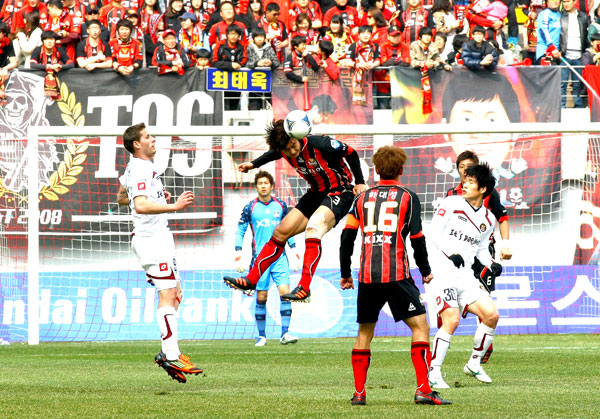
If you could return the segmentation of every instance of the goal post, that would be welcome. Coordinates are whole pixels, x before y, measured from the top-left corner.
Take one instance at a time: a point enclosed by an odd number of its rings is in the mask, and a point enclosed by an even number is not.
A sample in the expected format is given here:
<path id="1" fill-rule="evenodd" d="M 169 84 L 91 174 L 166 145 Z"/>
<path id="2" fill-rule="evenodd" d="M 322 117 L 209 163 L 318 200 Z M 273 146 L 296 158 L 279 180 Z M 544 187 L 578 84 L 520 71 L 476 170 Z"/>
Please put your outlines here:
<path id="1" fill-rule="evenodd" d="M 119 138 L 127 127 L 46 127 L 31 127 L 23 157 L 28 174 L 26 184 L 8 180 L 8 165 L 0 166 L 0 260 L 0 338 L 36 344 L 41 341 L 75 341 L 151 339 L 157 334 L 154 318 L 155 290 L 146 284 L 143 273 L 129 246 L 132 227 L 128 208 L 117 205 L 118 178 L 129 159 Z M 496 125 L 315 125 L 312 133 L 333 135 L 357 149 L 369 185 L 377 181 L 370 159 L 375 149 L 388 143 L 405 148 L 409 156 L 401 181 L 420 195 L 426 236 L 432 214 L 447 190 L 458 182 L 454 162 L 458 150 L 473 148 L 495 169 L 500 194 L 509 214 L 513 260 L 504 263 L 505 270 L 494 295 L 502 315 L 498 333 L 549 333 L 598 330 L 600 323 L 600 298 L 592 291 L 600 289 L 595 250 L 600 238 L 600 194 L 596 194 L 600 161 L 600 124 L 533 123 Z M 197 197 L 193 207 L 168 216 L 175 237 L 177 261 L 183 276 L 184 301 L 180 310 L 182 339 L 248 339 L 254 336 L 253 300 L 223 286 L 221 276 L 235 274 L 232 259 L 237 222 L 243 206 L 257 195 L 253 187 L 253 173 L 240 174 L 235 167 L 265 152 L 264 126 L 215 126 L 147 127 L 157 141 L 155 164 L 167 189 L 176 195 L 190 188 Z M 291 330 L 303 337 L 351 336 L 355 334 L 356 293 L 339 289 L 338 249 L 341 224 L 324 237 L 324 252 L 312 289 L 312 304 L 295 306 Z M 292 207 L 306 189 L 306 183 L 281 160 L 264 167 L 276 177 L 275 194 Z M 276 335 L 279 325 L 278 293 L 269 290 L 267 334 Z M 407 330 L 395 324 L 388 314 L 383 314 L 375 332 L 379 335 L 405 335 Z M 250 262 L 250 230 L 244 239 L 244 261 Z M 473 333 L 473 318 L 462 324 L 459 333 Z M 296 238 L 302 255 L 305 241 L 301 234 Z M 358 240 L 353 268 L 358 268 Z M 292 286 L 300 274 L 291 272 Z M 427 303 L 427 291 L 420 285 Z"/>

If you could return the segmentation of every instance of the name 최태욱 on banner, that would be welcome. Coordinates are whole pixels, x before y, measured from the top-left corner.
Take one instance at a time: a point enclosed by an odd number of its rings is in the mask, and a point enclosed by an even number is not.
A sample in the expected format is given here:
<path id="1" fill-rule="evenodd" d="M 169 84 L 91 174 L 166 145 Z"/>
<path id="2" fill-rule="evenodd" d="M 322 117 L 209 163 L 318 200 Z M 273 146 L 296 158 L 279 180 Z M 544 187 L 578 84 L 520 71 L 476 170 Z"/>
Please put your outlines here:
<path id="1" fill-rule="evenodd" d="M 271 91 L 271 73 L 270 69 L 254 70 L 243 69 L 234 71 L 225 71 L 210 67 L 207 71 L 207 91 L 244 91 L 265 93 Z"/>

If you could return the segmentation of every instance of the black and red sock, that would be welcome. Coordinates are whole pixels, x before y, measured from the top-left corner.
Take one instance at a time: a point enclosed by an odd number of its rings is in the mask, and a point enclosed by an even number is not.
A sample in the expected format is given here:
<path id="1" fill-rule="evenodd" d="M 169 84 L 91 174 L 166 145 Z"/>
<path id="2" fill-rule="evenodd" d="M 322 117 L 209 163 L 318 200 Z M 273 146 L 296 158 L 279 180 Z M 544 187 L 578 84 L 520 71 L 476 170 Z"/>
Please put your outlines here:
<path id="1" fill-rule="evenodd" d="M 352 364 L 355 384 L 355 388 L 356 392 L 360 394 L 364 394 L 367 374 L 371 359 L 371 353 L 370 349 L 354 349 L 352 352 Z"/>
<path id="2" fill-rule="evenodd" d="M 321 239 L 315 238 L 310 238 L 305 240 L 305 251 L 301 279 L 299 283 L 306 291 L 309 291 L 311 282 L 321 257 L 322 253 Z"/>
<path id="3" fill-rule="evenodd" d="M 432 391 L 429 384 L 428 375 L 431 363 L 431 357 L 430 346 L 428 342 L 413 342 L 411 346 L 411 358 L 415 370 L 417 381 L 417 389 L 422 392 L 429 393 Z"/>
<path id="4" fill-rule="evenodd" d="M 257 284 L 264 272 L 276 261 L 277 261 L 284 251 L 285 242 L 280 242 L 272 237 L 265 245 L 257 257 L 255 262 L 247 277 L 252 284 Z"/>

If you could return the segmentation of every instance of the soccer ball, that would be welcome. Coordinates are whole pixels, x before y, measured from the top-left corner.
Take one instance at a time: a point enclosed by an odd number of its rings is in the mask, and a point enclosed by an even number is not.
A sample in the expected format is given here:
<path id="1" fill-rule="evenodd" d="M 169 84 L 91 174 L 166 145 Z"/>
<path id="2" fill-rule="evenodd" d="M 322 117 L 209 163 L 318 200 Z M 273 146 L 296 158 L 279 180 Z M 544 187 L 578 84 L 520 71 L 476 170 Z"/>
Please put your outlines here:
<path id="1" fill-rule="evenodd" d="M 284 128 L 287 135 L 294 138 L 301 139 L 309 135 L 312 129 L 312 123 L 308 115 L 305 111 L 299 110 L 294 110 L 289 113 L 286 117 L 284 121 Z"/>

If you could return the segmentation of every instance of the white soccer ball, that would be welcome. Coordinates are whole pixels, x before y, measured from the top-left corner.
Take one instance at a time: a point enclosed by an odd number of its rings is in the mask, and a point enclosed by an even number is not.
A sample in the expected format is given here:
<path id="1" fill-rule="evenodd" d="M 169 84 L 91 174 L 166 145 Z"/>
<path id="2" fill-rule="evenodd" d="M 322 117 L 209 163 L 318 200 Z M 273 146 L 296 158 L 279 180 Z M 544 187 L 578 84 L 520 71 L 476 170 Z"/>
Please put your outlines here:
<path id="1" fill-rule="evenodd" d="M 312 129 L 312 123 L 309 116 L 305 111 L 299 110 L 294 110 L 289 113 L 286 117 L 284 121 L 284 128 L 287 135 L 294 138 L 301 139 L 309 135 Z"/>

